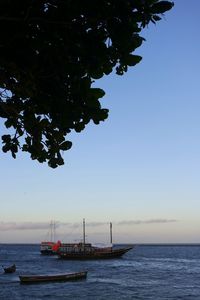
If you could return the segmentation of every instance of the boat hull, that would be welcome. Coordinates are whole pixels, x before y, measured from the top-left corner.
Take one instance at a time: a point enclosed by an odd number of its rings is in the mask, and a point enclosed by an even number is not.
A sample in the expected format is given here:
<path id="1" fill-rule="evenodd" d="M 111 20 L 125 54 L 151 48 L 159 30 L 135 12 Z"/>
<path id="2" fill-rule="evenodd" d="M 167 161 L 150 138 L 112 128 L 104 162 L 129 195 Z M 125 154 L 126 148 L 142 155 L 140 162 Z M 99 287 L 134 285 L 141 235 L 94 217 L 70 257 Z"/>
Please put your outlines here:
<path id="1" fill-rule="evenodd" d="M 43 255 L 54 255 L 57 253 L 52 250 L 40 250 L 40 253 Z"/>
<path id="2" fill-rule="evenodd" d="M 83 272 L 70 273 L 64 274 L 46 275 L 23 275 L 19 276 L 20 282 L 22 284 L 40 283 L 51 282 L 61 282 L 78 280 L 85 279 L 87 276 L 87 271 L 85 271 Z"/>
<path id="3" fill-rule="evenodd" d="M 59 258 L 69 260 L 84 260 L 103 259 L 111 259 L 118 258 L 125 254 L 127 252 L 133 248 L 131 247 L 127 248 L 119 249 L 114 249 L 110 251 L 104 252 L 105 251 L 89 252 L 82 252 L 78 253 L 74 252 L 75 253 L 62 252 L 58 253 Z"/>

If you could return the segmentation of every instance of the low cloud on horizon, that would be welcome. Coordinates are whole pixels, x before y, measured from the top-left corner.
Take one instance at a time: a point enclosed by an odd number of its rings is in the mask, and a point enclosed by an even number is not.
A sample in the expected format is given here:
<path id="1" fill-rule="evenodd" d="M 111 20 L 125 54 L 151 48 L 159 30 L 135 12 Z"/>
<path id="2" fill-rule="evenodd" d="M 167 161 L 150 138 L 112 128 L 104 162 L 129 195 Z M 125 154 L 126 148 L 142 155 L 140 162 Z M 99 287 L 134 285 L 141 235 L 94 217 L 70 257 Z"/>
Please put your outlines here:
<path id="1" fill-rule="evenodd" d="M 166 223 L 171 223 L 179 221 L 175 219 L 151 219 L 149 220 L 133 220 L 121 221 L 116 224 L 119 225 L 132 225 L 149 224 Z"/>
<path id="2" fill-rule="evenodd" d="M 49 230 L 50 226 L 49 222 L 0 222 L 0 231 L 10 231 L 15 230 L 19 231 L 26 230 Z M 145 224 L 161 224 L 178 222 L 178 220 L 174 219 L 151 219 L 147 220 L 125 220 L 117 222 L 113 222 L 114 225 L 118 226 L 129 226 Z M 73 223 L 67 222 L 55 222 L 55 226 L 56 228 L 67 227 L 72 229 L 73 228 L 77 228 L 82 226 L 82 224 L 77 222 Z M 88 227 L 93 227 L 91 228 L 107 225 L 110 223 L 108 222 L 87 222 L 86 225 Z"/>

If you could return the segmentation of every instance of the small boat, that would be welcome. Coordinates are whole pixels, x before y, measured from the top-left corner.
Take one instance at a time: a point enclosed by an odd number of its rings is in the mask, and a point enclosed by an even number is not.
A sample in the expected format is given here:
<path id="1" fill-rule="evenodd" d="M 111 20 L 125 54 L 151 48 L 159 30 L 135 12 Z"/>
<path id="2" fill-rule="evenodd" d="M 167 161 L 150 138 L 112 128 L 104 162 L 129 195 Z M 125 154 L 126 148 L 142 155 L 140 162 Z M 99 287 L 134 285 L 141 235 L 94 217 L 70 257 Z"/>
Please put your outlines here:
<path id="1" fill-rule="evenodd" d="M 14 273 L 16 270 L 16 265 L 15 264 L 11 265 L 13 266 L 7 267 L 2 266 L 4 270 L 5 273 Z"/>
<path id="2" fill-rule="evenodd" d="M 48 255 L 52 255 L 53 253 L 52 249 L 54 245 L 54 242 L 44 241 L 42 241 L 40 245 L 40 250 L 41 254 Z"/>
<path id="3" fill-rule="evenodd" d="M 46 255 L 55 255 L 57 252 L 61 244 L 61 242 L 60 241 L 54 242 L 42 241 L 40 245 L 40 250 L 41 254 Z"/>
<path id="4" fill-rule="evenodd" d="M 57 250 L 58 250 L 61 243 L 60 241 L 55 242 L 55 231 L 56 225 L 55 221 L 51 221 L 50 226 L 50 241 L 42 241 L 40 244 L 40 250 L 41 254 L 46 255 L 52 255 L 56 254 Z"/>
<path id="5" fill-rule="evenodd" d="M 20 275 L 19 277 L 21 285 L 22 284 L 36 283 L 49 282 L 57 282 L 72 281 L 76 280 L 85 279 L 87 276 L 87 271 L 82 271 L 84 272 L 69 273 L 63 274 L 45 275 Z"/>

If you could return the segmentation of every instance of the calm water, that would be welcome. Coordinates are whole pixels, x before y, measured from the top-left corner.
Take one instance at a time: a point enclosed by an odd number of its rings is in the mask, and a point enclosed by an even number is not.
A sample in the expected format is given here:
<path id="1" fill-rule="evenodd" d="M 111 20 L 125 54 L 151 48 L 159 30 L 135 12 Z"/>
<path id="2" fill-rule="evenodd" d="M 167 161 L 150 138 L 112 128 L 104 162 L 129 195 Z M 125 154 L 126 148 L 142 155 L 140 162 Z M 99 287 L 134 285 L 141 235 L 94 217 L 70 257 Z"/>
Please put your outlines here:
<path id="1" fill-rule="evenodd" d="M 38 245 L 0 245 L 0 265 L 8 266 L 14 263 L 17 265 L 17 272 L 13 274 L 5 274 L 0 270 L 0 300 L 15 299 L 35 299 L 39 299 L 43 300 L 48 299 L 56 300 L 67 299 L 89 299 L 93 300 L 108 299 L 142 299 L 146 300 L 151 299 L 158 300 L 173 299 L 183 299 L 187 300 L 194 299 L 200 299 L 200 246 L 138 246 L 126 254 L 120 259 L 92 261 L 67 261 L 61 260 L 54 256 L 44 256 L 40 255 Z M 53 273 L 72 272 L 80 270 L 88 270 L 88 279 L 76 282 L 52 283 L 47 283 L 32 285 L 19 285 L 18 274 L 30 274 Z"/>

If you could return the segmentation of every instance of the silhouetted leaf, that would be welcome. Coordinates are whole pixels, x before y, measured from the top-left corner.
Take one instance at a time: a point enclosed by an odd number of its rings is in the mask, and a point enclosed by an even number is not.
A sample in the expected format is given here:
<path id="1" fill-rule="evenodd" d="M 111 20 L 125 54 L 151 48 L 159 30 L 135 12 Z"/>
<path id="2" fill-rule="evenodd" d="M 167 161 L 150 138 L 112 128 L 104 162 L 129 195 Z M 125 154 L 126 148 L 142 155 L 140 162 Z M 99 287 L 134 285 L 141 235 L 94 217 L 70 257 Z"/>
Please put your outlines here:
<path id="1" fill-rule="evenodd" d="M 96 98 L 102 98 L 105 94 L 104 90 L 103 90 L 99 88 L 91 88 L 90 91 L 90 95 L 94 96 Z"/>
<path id="2" fill-rule="evenodd" d="M 157 13 L 158 14 L 163 13 L 169 10 L 173 7 L 174 3 L 173 2 L 165 1 L 161 1 L 157 3 L 156 3 L 153 5 L 151 10 L 153 13 Z"/>
<path id="3" fill-rule="evenodd" d="M 11 136 L 9 135 L 3 135 L 2 138 L 2 140 L 4 143 L 12 141 L 11 140 Z"/>
<path id="4" fill-rule="evenodd" d="M 72 147 L 72 143 L 70 141 L 66 141 L 64 142 L 60 145 L 60 149 L 63 150 L 68 150 Z"/>
<path id="5" fill-rule="evenodd" d="M 124 63 L 125 63 L 130 66 L 134 66 L 139 63 L 142 59 L 142 57 L 137 55 L 133 55 L 132 54 L 128 55 L 123 59 Z"/>

